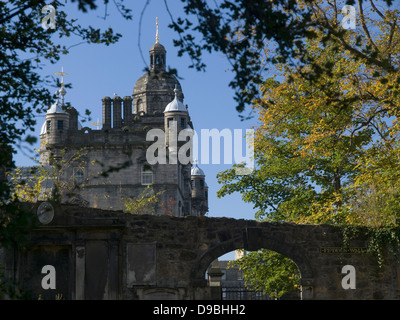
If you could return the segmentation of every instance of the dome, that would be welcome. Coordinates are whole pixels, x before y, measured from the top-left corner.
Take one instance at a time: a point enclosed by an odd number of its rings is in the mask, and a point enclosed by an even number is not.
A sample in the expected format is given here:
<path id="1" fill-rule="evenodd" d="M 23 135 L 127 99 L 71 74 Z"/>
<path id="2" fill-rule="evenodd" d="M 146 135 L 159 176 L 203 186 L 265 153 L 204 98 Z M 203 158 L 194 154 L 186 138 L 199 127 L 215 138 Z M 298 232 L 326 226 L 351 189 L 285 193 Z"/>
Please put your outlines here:
<path id="1" fill-rule="evenodd" d="M 193 168 L 191 170 L 191 176 L 205 176 L 205 175 L 202 169 L 200 169 L 197 165 L 196 163 Z"/>
<path id="2" fill-rule="evenodd" d="M 64 104 L 64 97 L 66 93 L 67 93 L 62 84 L 62 87 L 58 90 L 56 91 L 57 101 L 52 105 L 51 106 L 46 113 L 47 114 L 56 114 L 54 113 L 62 114 L 66 114 L 66 113 L 62 108 L 62 107 Z M 61 101 L 59 101 L 59 96 L 61 96 Z"/>
<path id="3" fill-rule="evenodd" d="M 152 51 L 160 51 L 166 53 L 166 51 L 165 47 L 161 44 L 157 42 L 158 43 L 156 43 L 151 47 L 149 51 L 151 52 Z"/>
<path id="4" fill-rule="evenodd" d="M 147 92 L 156 91 L 157 93 L 161 91 L 165 91 L 170 93 L 174 93 L 172 92 L 176 86 L 179 91 L 178 97 L 182 102 L 183 98 L 182 89 L 180 84 L 178 80 L 172 75 L 166 72 L 149 72 L 142 75 L 135 83 L 133 91 L 133 95 Z"/>
<path id="5" fill-rule="evenodd" d="M 146 98 L 146 104 L 158 97 L 160 102 L 156 109 L 160 112 L 164 111 L 166 105 L 173 99 L 174 89 L 175 88 L 179 89 L 178 98 L 183 103 L 184 97 L 180 83 L 174 75 L 166 71 L 166 52 L 165 48 L 158 40 L 158 28 L 157 30 L 156 42 L 149 50 L 150 59 L 149 70 L 138 79 L 134 85 L 132 98 L 143 99 L 144 95 Z"/>
<path id="6" fill-rule="evenodd" d="M 66 114 L 66 113 L 62 108 L 62 106 L 58 101 L 52 105 L 51 106 L 46 113 L 47 114 L 52 114 L 57 113 Z"/>
<path id="7" fill-rule="evenodd" d="M 174 100 L 167 105 L 164 111 L 165 112 L 178 111 L 182 111 L 187 112 L 186 108 L 180 100 L 179 102 L 178 96 L 178 92 L 177 88 L 174 89 L 175 95 Z"/>

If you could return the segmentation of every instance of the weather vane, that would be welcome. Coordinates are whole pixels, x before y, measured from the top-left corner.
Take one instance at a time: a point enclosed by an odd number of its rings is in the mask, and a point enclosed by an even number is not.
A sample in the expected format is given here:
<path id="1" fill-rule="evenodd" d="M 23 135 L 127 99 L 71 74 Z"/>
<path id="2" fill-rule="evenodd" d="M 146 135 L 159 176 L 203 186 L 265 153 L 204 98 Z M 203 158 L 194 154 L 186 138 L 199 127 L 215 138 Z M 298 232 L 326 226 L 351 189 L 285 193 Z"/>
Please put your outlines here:
<path id="1" fill-rule="evenodd" d="M 99 126 L 102 124 L 99 122 L 99 118 L 97 118 L 97 122 L 95 123 L 91 123 L 91 125 L 96 126 L 97 130 L 99 130 Z"/>
<path id="2" fill-rule="evenodd" d="M 63 72 L 63 68 L 62 66 L 62 70 L 61 72 L 57 72 L 53 73 L 58 76 L 62 75 L 61 76 L 61 88 L 65 87 L 64 86 L 64 84 L 63 77 L 69 74 Z"/>

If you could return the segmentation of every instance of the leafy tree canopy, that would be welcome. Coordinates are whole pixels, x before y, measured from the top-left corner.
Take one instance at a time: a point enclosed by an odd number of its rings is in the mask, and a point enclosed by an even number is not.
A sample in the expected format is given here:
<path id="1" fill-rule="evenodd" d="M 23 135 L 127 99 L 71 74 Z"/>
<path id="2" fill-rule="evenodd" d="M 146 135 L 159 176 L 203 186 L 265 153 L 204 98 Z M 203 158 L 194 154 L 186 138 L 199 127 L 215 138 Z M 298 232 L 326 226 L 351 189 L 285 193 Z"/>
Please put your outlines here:
<path id="1" fill-rule="evenodd" d="M 367 226 L 371 233 L 370 249 L 378 254 L 385 240 L 399 246 L 400 200 L 400 178 L 398 169 L 400 160 L 399 111 L 400 76 L 399 72 L 400 54 L 400 12 L 396 9 L 379 10 L 376 1 L 370 1 L 370 12 L 365 12 L 364 2 L 358 1 L 358 27 L 354 30 L 341 30 L 338 1 L 297 1 L 312 10 L 310 31 L 314 36 L 306 38 L 290 62 L 284 61 L 276 63 L 276 74 L 268 78 L 260 77 L 259 96 L 252 96 L 252 110 L 258 117 L 261 124 L 256 130 L 254 142 L 256 169 L 248 176 L 238 176 L 234 168 L 218 174 L 218 179 L 222 186 L 218 193 L 220 197 L 240 191 L 244 201 L 255 204 L 258 219 L 268 221 L 286 221 L 298 223 L 326 223 L 350 226 Z M 277 277 L 265 274 L 266 270 L 257 263 L 269 252 L 260 251 L 238 262 L 251 287 L 263 286 L 264 290 L 272 291 L 271 284 L 276 284 Z M 274 265 L 277 274 L 285 274 L 291 264 L 288 260 L 280 264 L 270 255 L 270 263 Z M 260 48 L 266 57 L 272 59 L 279 54 L 279 49 L 265 45 Z M 279 285 L 284 292 L 286 282 L 279 280 Z M 260 280 L 263 276 L 267 277 L 263 284 Z"/>
<path id="2" fill-rule="evenodd" d="M 365 6 L 383 21 L 391 18 L 384 14 L 382 7 L 395 6 L 393 0 L 350 0 L 346 1 L 336 0 L 255 0 L 249 1 L 243 0 L 231 1 L 225 0 L 217 3 L 205 0 L 181 0 L 184 4 L 186 16 L 176 18 L 171 15 L 172 21 L 170 27 L 179 33 L 179 38 L 175 41 L 175 45 L 180 48 L 179 54 L 188 54 L 192 60 L 192 67 L 198 70 L 204 70 L 206 66 L 202 58 L 203 52 L 222 52 L 230 61 L 234 78 L 229 85 L 235 90 L 235 98 L 237 102 L 237 110 L 242 113 L 247 105 L 251 105 L 254 98 L 259 96 L 259 86 L 263 83 L 266 73 L 277 63 L 308 65 L 313 62 L 313 57 L 307 54 L 306 39 L 312 39 L 318 36 L 320 40 L 320 45 L 323 49 L 330 39 L 337 45 L 348 49 L 351 59 L 363 59 L 369 64 L 375 64 L 388 73 L 397 70 L 390 59 L 378 55 L 382 53 L 372 41 L 372 34 L 365 33 L 366 37 L 358 37 L 358 45 L 350 43 L 346 40 L 346 35 L 353 31 L 343 29 L 340 23 L 345 16 L 342 12 L 342 8 L 346 4 L 355 6 L 357 10 L 357 23 L 361 22 L 363 31 L 367 28 L 368 22 Z M 329 72 L 329 66 L 319 66 L 323 69 L 311 69 L 314 77 L 319 76 L 322 72 Z M 265 49 L 274 50 L 276 54 L 265 55 Z M 392 19 L 389 27 L 392 31 L 396 22 Z"/>
<path id="3" fill-rule="evenodd" d="M 28 1 L 12 0 L 10 1 L 0 1 L 0 147 L 0 240 L 8 241 L 19 233 L 19 227 L 27 226 L 27 216 L 20 213 L 18 208 L 12 207 L 11 194 L 8 184 L 4 183 L 4 172 L 8 169 L 13 167 L 12 153 L 15 152 L 14 146 L 25 142 L 31 145 L 37 138 L 29 135 L 22 141 L 24 135 L 34 130 L 35 120 L 35 114 L 44 112 L 52 101 L 52 94 L 46 89 L 44 85 L 54 85 L 54 79 L 42 77 L 39 73 L 43 65 L 47 63 L 56 63 L 62 55 L 68 54 L 68 48 L 60 44 L 58 40 L 65 37 L 77 37 L 83 42 L 90 44 L 99 44 L 110 45 L 118 41 L 121 36 L 110 28 L 103 31 L 92 26 L 82 27 L 77 21 L 66 14 L 64 1 L 54 1 L 50 3 L 43 0 L 32 0 Z M 56 11 L 56 28 L 43 28 L 42 20 L 48 12 L 41 12 L 46 5 L 52 5 Z M 73 0 L 81 11 L 88 12 L 95 9 L 97 5 L 95 0 Z M 114 1 L 124 18 L 131 19 L 130 10 L 125 7 L 121 1 Z M 109 0 L 104 0 L 103 4 L 108 5 Z M 3 210 L 7 205 L 7 210 Z"/>

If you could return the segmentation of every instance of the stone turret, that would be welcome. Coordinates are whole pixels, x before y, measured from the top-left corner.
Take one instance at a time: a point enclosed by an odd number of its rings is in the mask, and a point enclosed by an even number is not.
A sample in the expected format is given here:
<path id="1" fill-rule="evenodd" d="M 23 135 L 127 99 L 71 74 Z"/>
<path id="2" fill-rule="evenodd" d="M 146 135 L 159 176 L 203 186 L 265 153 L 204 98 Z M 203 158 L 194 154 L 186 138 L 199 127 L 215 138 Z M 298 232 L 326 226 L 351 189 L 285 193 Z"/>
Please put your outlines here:
<path id="1" fill-rule="evenodd" d="M 181 86 L 176 77 L 166 71 L 166 51 L 163 45 L 159 43 L 158 34 L 157 30 L 156 43 L 149 49 L 150 65 L 149 70 L 136 81 L 132 95 L 133 101 L 133 113 L 141 116 L 145 115 L 154 116 L 158 116 L 162 119 L 164 109 L 166 105 L 174 99 L 174 88 L 177 88 L 179 101 L 183 101 L 184 98 Z"/>
<path id="2" fill-rule="evenodd" d="M 57 100 L 49 109 L 46 113 L 46 119 L 41 128 L 40 137 L 41 148 L 40 161 L 41 165 L 49 165 L 50 150 L 58 149 L 64 145 L 68 137 L 70 126 L 70 117 L 72 116 L 63 109 L 64 103 L 64 97 L 66 93 L 62 83 L 61 89 L 56 91 Z M 56 151 L 54 151 L 52 155 L 56 157 L 58 156 Z"/>
<path id="3" fill-rule="evenodd" d="M 192 214 L 194 215 L 201 216 L 205 214 L 208 210 L 208 187 L 205 181 L 205 175 L 202 169 L 199 168 L 197 164 L 195 164 L 191 171 L 192 198 Z"/>
<path id="4" fill-rule="evenodd" d="M 178 93 L 178 89 L 174 88 L 175 96 L 173 100 L 167 105 L 164 111 L 164 127 L 166 140 L 166 144 L 168 148 L 170 153 L 174 153 L 177 154 L 178 150 L 178 136 L 181 130 L 188 128 L 188 113 L 186 108 L 180 100 L 179 102 Z"/>

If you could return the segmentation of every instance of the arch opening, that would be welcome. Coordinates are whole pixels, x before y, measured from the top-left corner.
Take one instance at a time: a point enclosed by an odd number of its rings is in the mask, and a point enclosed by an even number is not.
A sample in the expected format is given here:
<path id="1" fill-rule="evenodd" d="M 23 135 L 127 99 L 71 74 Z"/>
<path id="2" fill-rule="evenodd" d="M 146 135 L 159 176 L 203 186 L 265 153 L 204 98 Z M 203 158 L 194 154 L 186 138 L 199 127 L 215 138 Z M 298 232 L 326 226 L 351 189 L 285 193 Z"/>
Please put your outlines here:
<path id="1" fill-rule="evenodd" d="M 260 237 L 256 237 L 252 234 L 253 228 L 245 228 L 242 235 L 237 234 L 232 239 L 227 239 L 208 249 L 198 260 L 191 274 L 192 281 L 199 283 L 204 283 L 204 286 L 208 286 L 209 281 L 205 279 L 206 271 L 215 260 L 224 255 L 244 248 L 247 251 L 257 252 L 261 250 L 269 250 L 286 257 L 292 261 L 296 266 L 299 275 L 298 288 L 300 293 L 296 299 L 309 299 L 313 293 L 312 282 L 313 284 L 313 274 L 311 266 L 303 247 L 295 243 L 290 243 L 283 241 L 279 241 L 273 237 L 267 236 L 260 233 Z M 214 294 L 215 298 L 219 298 Z M 211 289 L 211 296 L 213 294 Z"/>
<path id="2" fill-rule="evenodd" d="M 207 281 L 212 299 L 231 300 L 301 300 L 300 271 L 297 265 L 293 260 L 282 254 L 268 249 L 262 249 L 255 251 L 247 251 L 243 249 L 232 251 L 217 258 L 207 267 L 205 274 L 205 280 Z"/>

